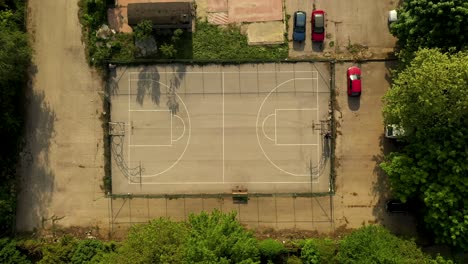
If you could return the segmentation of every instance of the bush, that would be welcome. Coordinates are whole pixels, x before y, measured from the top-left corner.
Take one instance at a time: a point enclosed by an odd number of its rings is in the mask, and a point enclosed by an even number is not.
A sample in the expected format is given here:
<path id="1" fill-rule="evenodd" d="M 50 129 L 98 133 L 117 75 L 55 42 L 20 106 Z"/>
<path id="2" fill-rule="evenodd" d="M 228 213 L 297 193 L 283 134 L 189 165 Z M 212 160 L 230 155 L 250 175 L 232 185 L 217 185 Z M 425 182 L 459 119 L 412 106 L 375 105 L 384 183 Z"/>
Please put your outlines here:
<path id="1" fill-rule="evenodd" d="M 174 46 L 173 44 L 162 44 L 160 48 L 160 50 L 163 56 L 167 58 L 174 58 L 174 57 L 177 53 L 177 51 Z"/>
<path id="2" fill-rule="evenodd" d="M 185 246 L 185 263 L 253 263 L 259 260 L 259 252 L 257 246 L 257 242 L 252 233 L 248 231 L 237 221 L 235 212 L 228 214 L 224 214 L 217 210 L 215 210 L 210 214 L 202 212 L 198 215 L 189 215 L 190 235 Z"/>
<path id="3" fill-rule="evenodd" d="M 340 241 L 339 250 L 337 256 L 338 263 L 426 263 L 429 259 L 416 245 L 413 241 L 409 241 L 401 239 L 393 235 L 383 227 L 371 225 L 363 227 L 355 231 Z"/>
<path id="4" fill-rule="evenodd" d="M 267 239 L 262 241 L 259 243 L 259 249 L 261 256 L 270 261 L 272 261 L 279 258 L 282 254 L 286 253 L 287 251 L 283 244 L 275 240 L 271 239 Z"/>
<path id="5" fill-rule="evenodd" d="M 2 238 L 4 239 L 0 239 L 0 263 L 7 264 L 26 264 L 31 262 L 27 260 L 27 258 L 16 248 L 16 244 L 15 241 L 13 241 L 7 238 Z"/>
<path id="6" fill-rule="evenodd" d="M 42 253 L 43 257 L 38 263 L 42 264 L 71 263 L 71 259 L 74 253 L 78 241 L 72 236 L 67 235 L 63 237 L 57 242 L 46 244 L 42 249 Z"/>
<path id="7" fill-rule="evenodd" d="M 301 251 L 301 258 L 305 264 L 316 264 L 320 263 L 320 259 L 321 259 L 320 253 L 315 244 L 315 240 L 307 240 L 304 245 Z"/>
<path id="8" fill-rule="evenodd" d="M 294 255 L 290 256 L 287 259 L 286 263 L 289 264 L 301 264 L 303 263 L 301 259 L 301 258 L 298 257 Z"/>
<path id="9" fill-rule="evenodd" d="M 143 20 L 136 25 L 134 29 L 134 35 L 136 39 L 140 40 L 144 40 L 148 38 L 152 35 L 153 27 L 153 23 L 149 20 Z"/>
<path id="10" fill-rule="evenodd" d="M 186 243 L 189 230 L 187 228 L 186 224 L 173 222 L 167 219 L 161 218 L 162 219 L 152 220 L 149 224 L 143 225 L 136 225 L 132 226 L 127 239 L 117 251 L 106 256 L 101 263 L 109 263 L 111 264 L 122 263 L 175 263 L 173 264 L 182 263 L 184 243 Z"/>
<path id="11" fill-rule="evenodd" d="M 97 240 L 86 239 L 79 242 L 71 258 L 71 263 L 99 263 L 102 258 L 102 256 L 104 249 L 104 245 L 101 241 Z"/>
<path id="12" fill-rule="evenodd" d="M 301 256 L 306 263 L 334 263 L 334 260 L 336 252 L 336 246 L 334 241 L 330 239 L 324 238 L 326 239 L 309 239 L 304 242 L 302 247 Z M 312 262 L 316 260 L 316 255 L 318 258 L 317 262 Z"/>

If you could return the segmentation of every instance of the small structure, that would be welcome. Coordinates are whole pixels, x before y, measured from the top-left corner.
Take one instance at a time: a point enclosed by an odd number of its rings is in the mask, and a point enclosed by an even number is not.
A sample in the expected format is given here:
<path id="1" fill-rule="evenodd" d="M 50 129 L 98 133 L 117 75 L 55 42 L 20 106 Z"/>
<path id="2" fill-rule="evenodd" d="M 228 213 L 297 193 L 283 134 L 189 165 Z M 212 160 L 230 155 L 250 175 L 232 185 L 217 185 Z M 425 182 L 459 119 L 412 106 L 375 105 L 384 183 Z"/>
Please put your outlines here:
<path id="1" fill-rule="evenodd" d="M 133 27 L 143 20 L 148 20 L 152 21 L 154 29 L 175 29 L 179 28 L 191 31 L 192 27 L 193 7 L 191 2 L 180 2 L 163 2 L 141 3 L 128 3 L 128 24 Z"/>

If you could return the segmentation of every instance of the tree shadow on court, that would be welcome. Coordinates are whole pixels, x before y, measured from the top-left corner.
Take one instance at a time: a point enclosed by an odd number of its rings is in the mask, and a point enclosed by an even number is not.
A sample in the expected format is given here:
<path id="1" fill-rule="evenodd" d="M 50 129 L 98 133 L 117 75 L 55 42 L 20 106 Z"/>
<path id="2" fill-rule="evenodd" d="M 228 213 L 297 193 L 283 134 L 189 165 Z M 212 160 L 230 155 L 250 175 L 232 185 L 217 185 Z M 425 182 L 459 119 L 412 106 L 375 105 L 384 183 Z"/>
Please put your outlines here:
<path id="1" fill-rule="evenodd" d="M 150 95 L 151 101 L 159 106 L 160 102 L 161 92 L 160 75 L 157 69 L 157 67 L 153 66 L 144 66 L 140 71 L 138 75 L 137 88 L 137 92 L 136 101 L 142 106 L 146 95 Z"/>
<path id="2" fill-rule="evenodd" d="M 124 69 L 121 73 L 118 74 L 118 72 L 117 67 L 113 66 L 108 69 L 107 76 L 106 89 L 109 95 L 117 95 L 119 91 L 119 86 L 118 84 L 120 80 L 126 71 L 126 66 Z"/>
<path id="3" fill-rule="evenodd" d="M 55 122 L 57 118 L 55 113 L 45 101 L 45 96 L 43 92 L 33 91 L 30 87 L 26 92 L 26 120 L 23 147 L 20 153 L 20 159 L 18 171 L 19 184 L 17 210 L 17 226 L 19 230 L 28 230 L 41 227 L 36 225 L 39 223 L 44 223 L 44 218 L 47 214 L 47 210 L 51 201 L 54 190 L 55 173 L 50 168 L 49 151 L 51 142 L 55 139 Z"/>
<path id="4" fill-rule="evenodd" d="M 185 77 L 187 69 L 186 70 L 186 65 L 180 64 L 171 65 L 172 70 L 170 74 L 168 74 L 168 83 L 167 100 L 166 104 L 168 108 L 172 114 L 177 114 L 179 110 L 179 105 L 178 98 L 179 98 L 177 94 Z M 186 88 L 187 90 L 187 85 Z"/>

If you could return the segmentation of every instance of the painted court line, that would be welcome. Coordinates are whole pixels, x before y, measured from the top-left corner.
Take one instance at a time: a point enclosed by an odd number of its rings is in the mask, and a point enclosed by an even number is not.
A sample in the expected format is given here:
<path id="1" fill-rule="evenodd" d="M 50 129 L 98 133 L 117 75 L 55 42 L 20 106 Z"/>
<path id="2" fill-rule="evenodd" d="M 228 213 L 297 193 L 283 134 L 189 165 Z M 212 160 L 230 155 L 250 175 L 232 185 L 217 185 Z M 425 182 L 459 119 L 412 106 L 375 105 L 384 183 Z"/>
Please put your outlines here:
<path id="1" fill-rule="evenodd" d="M 144 144 L 146 145 L 136 145 L 132 144 L 134 145 L 129 145 L 129 147 L 171 147 L 174 145 L 170 144 L 162 144 L 150 145 Z"/>
<path id="2" fill-rule="evenodd" d="M 184 128 L 182 133 L 177 139 L 173 140 L 172 137 L 172 131 L 173 127 L 172 122 L 172 117 L 171 120 L 171 142 L 176 142 L 180 140 L 185 134 L 186 128 L 184 120 L 179 116 L 174 114 L 173 116 L 177 117 L 182 123 L 183 124 L 183 128 Z"/>
<path id="3" fill-rule="evenodd" d="M 206 72 L 202 71 L 196 72 L 193 71 L 189 72 L 177 71 L 175 72 L 166 72 L 164 73 L 171 74 L 221 74 L 225 73 L 230 74 L 237 74 L 242 73 L 251 74 L 272 73 L 317 73 L 317 71 L 226 71 Z M 139 78 L 131 78 L 131 77 L 128 79 L 137 81 L 141 80 L 154 79 L 152 78 L 147 78 L 143 79 Z M 140 72 L 129 72 L 130 76 L 134 75 L 138 75 L 142 73 Z M 156 73 L 150 71 L 147 73 Z M 315 74 L 312 78 L 316 78 L 319 76 L 315 77 Z"/>
<path id="4" fill-rule="evenodd" d="M 265 137 L 271 141 L 276 142 L 276 138 L 274 139 L 270 138 L 265 132 L 265 123 L 271 116 L 275 116 L 275 134 L 276 132 L 276 114 L 274 113 L 272 114 L 271 114 L 266 117 L 265 118 L 262 123 L 262 131 Z M 276 134 L 275 135 L 276 137 Z"/>
<path id="5" fill-rule="evenodd" d="M 225 101 L 224 88 L 225 90 L 224 83 L 224 71 L 222 74 L 222 180 L 224 184 L 225 178 Z"/>
<path id="6" fill-rule="evenodd" d="M 223 182 L 153 182 L 147 183 L 149 182 L 135 183 L 133 182 L 129 184 L 137 185 L 135 184 L 142 185 L 205 185 L 226 184 L 246 184 L 246 182 L 225 182 L 227 181 Z M 286 182 L 288 181 L 280 182 L 247 182 L 249 184 L 302 184 L 319 183 L 318 178 L 317 181 L 312 181 L 292 182 Z"/>

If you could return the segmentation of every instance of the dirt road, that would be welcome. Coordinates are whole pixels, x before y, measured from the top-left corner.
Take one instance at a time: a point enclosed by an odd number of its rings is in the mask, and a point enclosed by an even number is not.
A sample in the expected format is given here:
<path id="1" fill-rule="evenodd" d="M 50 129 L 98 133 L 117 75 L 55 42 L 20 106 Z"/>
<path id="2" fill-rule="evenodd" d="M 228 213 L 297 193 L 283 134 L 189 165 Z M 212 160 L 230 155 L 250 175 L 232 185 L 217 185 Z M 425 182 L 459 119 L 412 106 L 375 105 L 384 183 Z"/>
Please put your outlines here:
<path id="1" fill-rule="evenodd" d="M 32 45 L 35 52 L 33 59 L 32 76 L 27 96 L 28 104 L 26 126 L 26 143 L 21 166 L 21 189 L 19 196 L 17 215 L 17 231 L 29 231 L 38 228 L 50 226 L 53 218 L 56 224 L 66 227 L 76 225 L 105 227 L 108 222 L 108 202 L 100 188 L 104 174 L 103 141 L 103 133 L 99 117 L 102 113 L 102 100 L 99 95 L 102 88 L 100 77 L 87 66 L 84 53 L 84 45 L 81 41 L 81 30 L 77 15 L 78 9 L 77 1 L 30 0 L 28 6 L 28 26 L 32 36 Z"/>

